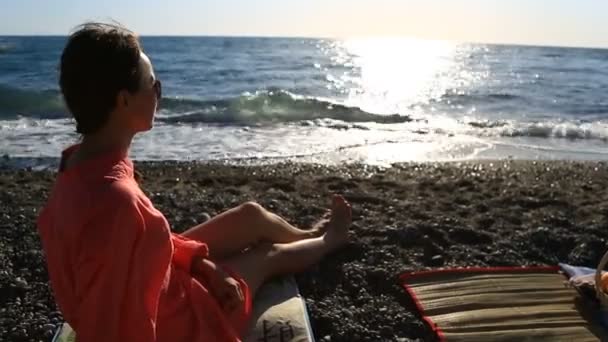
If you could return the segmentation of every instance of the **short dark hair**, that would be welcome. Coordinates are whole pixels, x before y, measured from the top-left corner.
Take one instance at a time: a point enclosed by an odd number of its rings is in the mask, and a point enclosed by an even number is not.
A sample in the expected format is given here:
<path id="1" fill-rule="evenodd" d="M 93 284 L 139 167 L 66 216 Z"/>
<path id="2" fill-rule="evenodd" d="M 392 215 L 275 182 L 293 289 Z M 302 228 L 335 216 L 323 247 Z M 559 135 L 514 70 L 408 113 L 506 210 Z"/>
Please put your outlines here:
<path id="1" fill-rule="evenodd" d="M 118 24 L 92 23 L 81 24 L 69 38 L 61 56 L 59 84 L 66 104 L 76 122 L 76 131 L 84 135 L 94 133 L 102 128 L 116 104 L 116 96 L 122 90 L 136 92 L 140 85 L 140 74 L 139 65 L 142 48 L 137 35 L 133 32 Z"/>

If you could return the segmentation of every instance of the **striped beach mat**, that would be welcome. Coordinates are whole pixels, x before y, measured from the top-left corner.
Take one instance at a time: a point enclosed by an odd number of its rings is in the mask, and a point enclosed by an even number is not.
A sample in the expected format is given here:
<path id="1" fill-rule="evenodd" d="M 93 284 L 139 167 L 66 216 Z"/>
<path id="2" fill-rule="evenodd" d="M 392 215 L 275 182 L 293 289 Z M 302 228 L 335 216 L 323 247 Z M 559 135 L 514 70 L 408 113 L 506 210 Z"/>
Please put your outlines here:
<path id="1" fill-rule="evenodd" d="M 560 273 L 558 267 L 500 267 L 498 268 L 482 268 L 454 269 L 403 273 L 400 278 L 401 284 L 413 299 L 421 315 L 434 331 L 440 341 L 454 342 L 521 341 L 557 342 L 562 341 L 608 341 L 606 333 L 600 325 L 592 319 L 593 315 L 588 306 L 576 290 L 568 286 L 566 277 Z"/>
<path id="2" fill-rule="evenodd" d="M 304 299 L 300 294 L 295 279 L 291 276 L 273 279 L 259 289 L 254 301 L 252 321 L 252 327 L 244 341 L 249 342 L 272 341 L 314 342 L 314 339 Z M 76 342 L 76 336 L 69 324 L 65 323 L 56 333 L 53 342 Z"/>

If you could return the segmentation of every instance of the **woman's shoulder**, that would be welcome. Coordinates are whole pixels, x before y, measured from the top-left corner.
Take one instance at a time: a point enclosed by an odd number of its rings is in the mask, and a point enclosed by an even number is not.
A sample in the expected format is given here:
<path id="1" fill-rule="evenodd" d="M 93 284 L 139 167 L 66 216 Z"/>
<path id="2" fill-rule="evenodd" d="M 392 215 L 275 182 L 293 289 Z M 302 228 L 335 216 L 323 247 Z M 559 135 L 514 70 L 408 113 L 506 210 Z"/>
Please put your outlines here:
<path id="1" fill-rule="evenodd" d="M 141 200 L 141 196 L 142 194 L 137 183 L 131 179 L 120 179 L 114 181 L 105 183 L 100 186 L 99 196 L 99 200 L 111 207 L 130 205 L 137 205 Z"/>

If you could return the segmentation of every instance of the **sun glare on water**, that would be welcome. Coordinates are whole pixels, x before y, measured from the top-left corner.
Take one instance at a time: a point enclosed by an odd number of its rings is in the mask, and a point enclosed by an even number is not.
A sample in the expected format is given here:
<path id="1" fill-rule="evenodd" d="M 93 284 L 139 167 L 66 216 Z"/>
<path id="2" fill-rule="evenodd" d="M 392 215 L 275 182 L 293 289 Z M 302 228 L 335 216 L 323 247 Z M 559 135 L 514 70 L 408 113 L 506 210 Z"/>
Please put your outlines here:
<path id="1" fill-rule="evenodd" d="M 359 38 L 334 42 L 327 52 L 332 55 L 332 63 L 343 66 L 339 72 L 329 73 L 327 79 L 331 87 L 343 94 L 346 104 L 377 114 L 395 114 L 406 115 L 418 120 L 390 126 L 377 125 L 378 130 L 348 134 L 347 138 L 351 144 L 360 143 L 365 147 L 350 152 L 357 155 L 352 158 L 367 162 L 374 162 L 384 160 L 431 160 L 435 158 L 450 159 L 470 154 L 478 143 L 467 140 L 463 141 L 444 134 L 434 135 L 432 127 L 444 127 L 450 131 L 458 124 L 454 119 L 443 115 L 440 111 L 434 112 L 434 101 L 441 101 L 443 95 L 452 90 L 464 87 L 473 82 L 478 81 L 479 76 L 468 72 L 464 65 L 465 57 L 469 53 L 466 46 L 453 42 L 425 40 L 406 38 Z M 417 134 L 421 131 L 428 131 L 428 134 Z M 458 152 L 453 151 L 459 145 Z"/>
<path id="2" fill-rule="evenodd" d="M 353 66 L 359 70 L 358 79 L 353 80 L 356 87 L 349 89 L 349 98 L 358 102 L 362 107 L 366 107 L 375 112 L 402 112 L 413 104 L 426 102 L 430 99 L 441 95 L 447 87 L 452 86 L 452 78 L 449 72 L 455 67 L 454 56 L 457 45 L 451 42 L 398 38 L 367 38 L 345 40 L 341 46 L 350 54 Z"/>

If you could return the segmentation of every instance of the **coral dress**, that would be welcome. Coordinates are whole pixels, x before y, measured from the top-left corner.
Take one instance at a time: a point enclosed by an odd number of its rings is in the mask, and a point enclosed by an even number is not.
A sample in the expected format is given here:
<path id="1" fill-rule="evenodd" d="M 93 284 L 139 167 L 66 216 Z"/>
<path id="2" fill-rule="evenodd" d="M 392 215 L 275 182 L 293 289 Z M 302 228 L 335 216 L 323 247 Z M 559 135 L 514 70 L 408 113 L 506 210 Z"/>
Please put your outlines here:
<path id="1" fill-rule="evenodd" d="M 188 239 L 172 232 L 163 214 L 157 211 L 135 181 L 133 164 L 124 151 L 114 151 L 62 170 L 67 157 L 80 146 L 74 145 L 63 151 L 61 165 L 54 187 L 38 219 L 38 228 L 46 258 L 51 285 L 56 301 L 66 320 L 75 330 L 79 342 L 100 341 L 237 341 L 246 326 L 251 310 L 251 297 L 244 281 L 228 270 L 240 283 L 246 298 L 242 314 L 236 318 L 228 318 L 206 287 L 204 279 L 196 278 L 190 274 L 191 259 L 196 255 L 208 257 L 207 244 Z"/>

